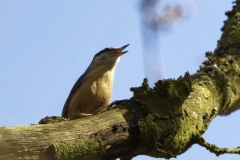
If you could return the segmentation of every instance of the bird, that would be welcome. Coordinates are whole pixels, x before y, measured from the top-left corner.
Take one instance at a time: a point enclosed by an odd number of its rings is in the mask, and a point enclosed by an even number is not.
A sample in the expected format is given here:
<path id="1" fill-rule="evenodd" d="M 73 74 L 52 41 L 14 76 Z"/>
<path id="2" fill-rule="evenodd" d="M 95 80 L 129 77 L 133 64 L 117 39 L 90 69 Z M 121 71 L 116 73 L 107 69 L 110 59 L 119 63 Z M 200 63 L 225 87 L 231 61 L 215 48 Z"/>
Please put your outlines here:
<path id="1" fill-rule="evenodd" d="M 122 51 L 130 45 L 128 44 L 120 48 L 108 47 L 100 51 L 94 56 L 92 61 L 86 70 L 78 79 L 75 83 L 70 92 L 63 107 L 62 112 L 62 117 L 70 119 L 70 120 L 75 119 L 83 118 L 89 116 L 97 114 L 103 109 L 107 107 L 110 101 L 112 94 L 112 90 L 115 70 L 118 62 L 119 62 L 120 58 L 123 54 L 127 53 L 129 51 Z"/>

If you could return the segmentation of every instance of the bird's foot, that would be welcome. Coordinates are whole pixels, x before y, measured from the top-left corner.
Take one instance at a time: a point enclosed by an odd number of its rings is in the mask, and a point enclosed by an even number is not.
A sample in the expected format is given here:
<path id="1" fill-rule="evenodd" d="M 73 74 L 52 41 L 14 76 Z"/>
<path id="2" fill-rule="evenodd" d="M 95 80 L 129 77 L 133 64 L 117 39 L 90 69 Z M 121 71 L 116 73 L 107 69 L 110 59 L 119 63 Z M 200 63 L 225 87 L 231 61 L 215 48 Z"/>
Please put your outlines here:
<path id="1" fill-rule="evenodd" d="M 100 113 L 103 108 L 101 107 L 97 109 L 93 114 L 93 115 L 98 114 Z"/>
<path id="2" fill-rule="evenodd" d="M 99 114 L 103 108 L 101 107 L 99 108 L 95 111 L 95 112 L 91 114 L 87 113 L 81 113 L 80 112 L 79 117 L 82 118 L 94 115 Z"/>

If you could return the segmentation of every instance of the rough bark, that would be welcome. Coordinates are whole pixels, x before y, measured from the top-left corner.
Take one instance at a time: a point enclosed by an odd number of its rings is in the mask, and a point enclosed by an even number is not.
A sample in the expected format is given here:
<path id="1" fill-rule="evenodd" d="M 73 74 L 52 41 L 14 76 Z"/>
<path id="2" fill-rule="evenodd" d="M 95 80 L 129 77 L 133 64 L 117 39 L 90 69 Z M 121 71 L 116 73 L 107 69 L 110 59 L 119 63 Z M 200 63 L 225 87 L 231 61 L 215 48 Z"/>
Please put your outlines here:
<path id="1" fill-rule="evenodd" d="M 222 28 L 223 34 L 214 53 L 209 51 L 205 53 L 208 59 L 203 64 L 198 72 L 192 75 L 186 73 L 184 77 L 180 77 L 176 80 L 170 79 L 158 81 L 153 89 L 149 87 L 146 78 L 141 87 L 131 88 L 134 94 L 131 100 L 125 102 L 117 106 L 113 109 L 94 116 L 82 119 L 50 124 L 14 127 L 4 127 L 0 128 L 0 159 L 103 159 L 113 159 L 119 157 L 125 159 L 142 154 L 157 157 L 169 158 L 174 157 L 185 152 L 194 144 L 199 144 L 217 155 L 227 153 L 231 153 L 240 154 L 240 148 L 231 149 L 225 148 L 219 148 L 204 141 L 202 135 L 206 130 L 212 119 L 218 115 L 228 115 L 240 107 L 240 10 L 240 1 L 237 0 L 233 10 L 226 13 L 228 19 Z"/>
<path id="2" fill-rule="evenodd" d="M 4 127 L 0 128 L 0 159 L 74 159 L 100 159 L 101 156 L 104 159 L 110 159 L 119 157 L 136 148 L 139 140 L 139 130 L 137 123 L 140 119 L 146 116 L 146 109 L 141 105 L 135 102 L 127 101 L 124 106 L 118 107 L 116 105 L 116 109 L 112 110 L 87 118 L 50 124 L 26 126 L 10 127 Z"/>

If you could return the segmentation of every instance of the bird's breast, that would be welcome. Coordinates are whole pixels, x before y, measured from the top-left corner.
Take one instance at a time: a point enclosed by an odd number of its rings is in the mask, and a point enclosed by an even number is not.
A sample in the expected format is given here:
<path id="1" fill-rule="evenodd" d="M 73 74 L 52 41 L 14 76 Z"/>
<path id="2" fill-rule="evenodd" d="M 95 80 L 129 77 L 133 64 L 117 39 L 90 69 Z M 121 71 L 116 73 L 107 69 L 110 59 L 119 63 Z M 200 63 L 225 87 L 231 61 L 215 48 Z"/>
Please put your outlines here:
<path id="1" fill-rule="evenodd" d="M 101 107 L 106 108 L 109 103 L 111 98 L 112 92 L 113 81 L 114 71 L 108 71 L 103 74 L 100 74 L 96 72 L 89 73 L 88 76 L 85 77 L 81 86 L 74 96 L 73 96 L 71 101 L 70 104 L 70 108 L 73 108 L 75 111 L 85 113 L 92 113 Z"/>

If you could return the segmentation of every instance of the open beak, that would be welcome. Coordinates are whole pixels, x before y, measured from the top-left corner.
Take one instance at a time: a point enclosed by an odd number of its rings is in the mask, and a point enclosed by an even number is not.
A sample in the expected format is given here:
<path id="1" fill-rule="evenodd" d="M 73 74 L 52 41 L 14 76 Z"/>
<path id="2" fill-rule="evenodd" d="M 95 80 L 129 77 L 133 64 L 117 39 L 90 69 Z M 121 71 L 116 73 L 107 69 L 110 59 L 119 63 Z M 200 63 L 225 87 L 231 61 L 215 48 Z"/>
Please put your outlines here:
<path id="1" fill-rule="evenodd" d="M 124 45 L 123 47 L 117 49 L 121 52 L 121 56 L 122 55 L 128 52 L 129 51 L 123 51 L 124 49 L 130 45 L 131 44 L 126 44 L 128 45 Z"/>

